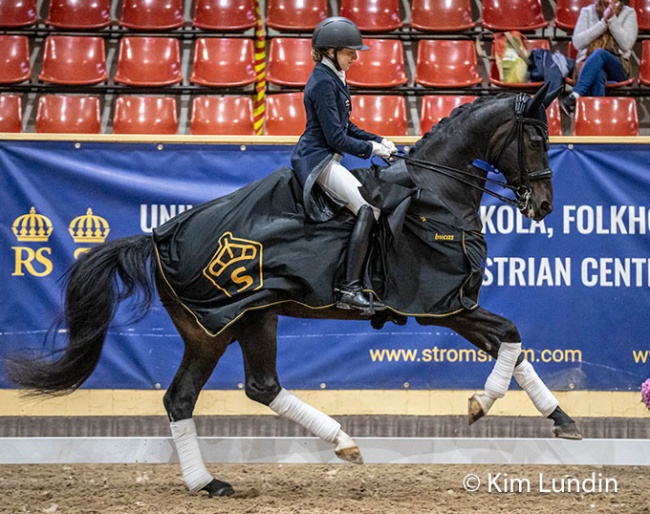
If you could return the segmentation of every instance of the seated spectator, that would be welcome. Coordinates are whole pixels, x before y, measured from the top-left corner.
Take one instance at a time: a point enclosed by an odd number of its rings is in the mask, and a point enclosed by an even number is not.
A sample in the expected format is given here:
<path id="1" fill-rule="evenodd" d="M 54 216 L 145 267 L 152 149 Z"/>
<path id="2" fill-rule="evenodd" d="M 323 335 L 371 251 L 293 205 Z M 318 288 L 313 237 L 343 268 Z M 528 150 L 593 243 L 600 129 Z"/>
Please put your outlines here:
<path id="1" fill-rule="evenodd" d="M 596 0 L 594 4 L 582 8 L 572 37 L 573 46 L 578 50 L 574 75 L 578 78 L 571 94 L 563 99 L 561 104 L 564 112 L 570 116 L 574 112 L 577 96 L 604 96 L 607 80 L 618 82 L 629 79 L 631 51 L 637 39 L 638 27 L 635 9 L 629 6 L 629 0 Z"/>

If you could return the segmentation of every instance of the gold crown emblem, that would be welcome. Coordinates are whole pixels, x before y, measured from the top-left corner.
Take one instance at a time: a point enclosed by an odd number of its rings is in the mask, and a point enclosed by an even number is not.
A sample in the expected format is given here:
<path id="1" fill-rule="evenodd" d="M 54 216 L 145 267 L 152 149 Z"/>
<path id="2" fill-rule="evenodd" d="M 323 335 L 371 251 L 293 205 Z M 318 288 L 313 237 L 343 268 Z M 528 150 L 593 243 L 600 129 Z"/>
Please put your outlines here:
<path id="1" fill-rule="evenodd" d="M 75 243 L 103 243 L 106 239 L 110 231 L 109 223 L 103 218 L 93 214 L 92 208 L 88 208 L 87 213 L 72 220 L 69 225 L 69 232 Z"/>
<path id="2" fill-rule="evenodd" d="M 34 206 L 32 206 L 29 213 L 18 217 L 13 222 L 12 229 L 18 241 L 23 242 L 47 242 L 53 230 L 52 224 L 49 218 L 41 214 L 37 214 Z"/>

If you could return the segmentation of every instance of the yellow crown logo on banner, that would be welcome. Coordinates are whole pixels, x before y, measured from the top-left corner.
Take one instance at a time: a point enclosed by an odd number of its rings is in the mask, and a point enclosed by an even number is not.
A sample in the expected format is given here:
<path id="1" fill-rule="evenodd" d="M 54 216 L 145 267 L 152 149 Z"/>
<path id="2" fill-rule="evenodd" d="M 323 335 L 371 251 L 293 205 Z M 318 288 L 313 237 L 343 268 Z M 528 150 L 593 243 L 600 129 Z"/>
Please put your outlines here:
<path id="1" fill-rule="evenodd" d="M 47 242 L 53 230 L 53 227 L 50 219 L 42 214 L 37 214 L 34 206 L 32 206 L 29 213 L 18 217 L 13 222 L 12 229 L 18 241 L 23 242 Z"/>
<path id="2" fill-rule="evenodd" d="M 87 213 L 72 220 L 69 225 L 69 232 L 75 243 L 103 243 L 106 239 L 110 231 L 109 223 L 103 218 L 93 214 L 92 208 L 88 208 Z"/>

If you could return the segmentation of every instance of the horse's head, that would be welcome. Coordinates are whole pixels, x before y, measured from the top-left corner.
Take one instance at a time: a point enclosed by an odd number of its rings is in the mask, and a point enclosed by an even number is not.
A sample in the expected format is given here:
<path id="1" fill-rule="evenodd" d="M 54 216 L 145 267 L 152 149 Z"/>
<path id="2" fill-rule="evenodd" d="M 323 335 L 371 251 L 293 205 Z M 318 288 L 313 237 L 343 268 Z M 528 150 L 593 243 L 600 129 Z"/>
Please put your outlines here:
<path id="1" fill-rule="evenodd" d="M 546 107 L 557 97 L 559 89 L 549 94 L 547 83 L 532 98 L 524 94 L 518 94 L 514 101 L 514 115 L 509 123 L 504 123 L 492 136 L 489 146 L 489 162 L 503 174 L 514 191 L 517 199 L 519 210 L 526 216 L 536 221 L 541 220 L 553 210 L 552 172 L 549 166 L 548 149 L 548 134 L 546 112 Z"/>

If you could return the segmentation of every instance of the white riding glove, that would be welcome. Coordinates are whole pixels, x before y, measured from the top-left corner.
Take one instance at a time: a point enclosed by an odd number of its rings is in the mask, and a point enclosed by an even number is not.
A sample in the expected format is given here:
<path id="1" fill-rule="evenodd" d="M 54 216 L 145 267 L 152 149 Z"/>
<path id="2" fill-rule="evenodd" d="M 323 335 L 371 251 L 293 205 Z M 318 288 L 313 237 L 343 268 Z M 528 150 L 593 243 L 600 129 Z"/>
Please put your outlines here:
<path id="1" fill-rule="evenodd" d="M 388 159 L 392 154 L 387 146 L 384 145 L 375 141 L 370 141 L 372 145 L 372 154 L 376 155 L 384 159 Z"/>
<path id="2" fill-rule="evenodd" d="M 382 138 L 381 144 L 387 148 L 391 154 L 395 154 L 399 151 L 398 150 L 395 144 L 390 140 L 386 138 Z"/>

